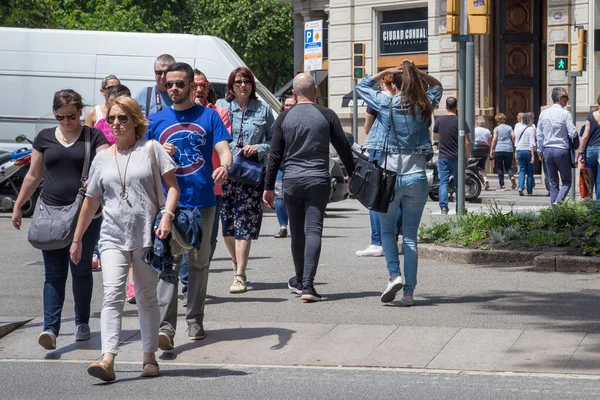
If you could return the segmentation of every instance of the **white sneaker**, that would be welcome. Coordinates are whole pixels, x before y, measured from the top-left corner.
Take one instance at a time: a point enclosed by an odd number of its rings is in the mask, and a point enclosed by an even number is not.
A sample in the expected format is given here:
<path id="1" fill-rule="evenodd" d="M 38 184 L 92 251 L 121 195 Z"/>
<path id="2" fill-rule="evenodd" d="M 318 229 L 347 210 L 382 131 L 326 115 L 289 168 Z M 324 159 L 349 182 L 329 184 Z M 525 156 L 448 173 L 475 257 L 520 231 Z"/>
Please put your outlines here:
<path id="1" fill-rule="evenodd" d="M 361 257 L 379 257 L 383 256 L 383 248 L 382 246 L 374 245 L 369 245 L 365 250 L 357 251 L 356 252 L 356 256 Z"/>
<path id="2" fill-rule="evenodd" d="M 381 301 L 385 303 L 393 302 L 398 291 L 402 290 L 403 284 L 402 277 L 398 276 L 393 280 L 388 282 L 387 288 L 383 293 L 381 297 Z"/>
<path id="3" fill-rule="evenodd" d="M 56 336 L 53 331 L 48 330 L 41 333 L 38 339 L 38 343 L 45 349 L 48 350 L 52 350 L 56 349 Z"/>

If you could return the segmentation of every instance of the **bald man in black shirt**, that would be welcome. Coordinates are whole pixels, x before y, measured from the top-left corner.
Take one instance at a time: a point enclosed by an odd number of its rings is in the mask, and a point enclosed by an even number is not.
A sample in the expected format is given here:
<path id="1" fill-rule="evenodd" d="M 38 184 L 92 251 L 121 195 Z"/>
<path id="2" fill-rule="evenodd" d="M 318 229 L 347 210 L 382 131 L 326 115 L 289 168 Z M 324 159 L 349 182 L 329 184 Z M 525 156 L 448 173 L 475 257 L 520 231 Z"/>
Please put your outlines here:
<path id="1" fill-rule="evenodd" d="M 296 273 L 288 282 L 288 287 L 306 302 L 321 301 L 321 297 L 316 291 L 313 284 L 320 256 L 323 220 L 330 193 L 329 152 L 330 143 L 335 147 L 350 177 L 354 170 L 354 158 L 338 117 L 334 112 L 327 108 L 314 104 L 316 96 L 316 87 L 313 79 L 309 74 L 301 73 L 294 80 L 294 92 L 298 99 L 297 105 L 280 114 L 275 123 L 263 198 L 264 202 L 272 208 L 274 200 L 274 185 L 277 172 L 283 162 L 285 171 L 283 182 L 284 202 L 288 211 L 290 227 L 292 252 Z"/>

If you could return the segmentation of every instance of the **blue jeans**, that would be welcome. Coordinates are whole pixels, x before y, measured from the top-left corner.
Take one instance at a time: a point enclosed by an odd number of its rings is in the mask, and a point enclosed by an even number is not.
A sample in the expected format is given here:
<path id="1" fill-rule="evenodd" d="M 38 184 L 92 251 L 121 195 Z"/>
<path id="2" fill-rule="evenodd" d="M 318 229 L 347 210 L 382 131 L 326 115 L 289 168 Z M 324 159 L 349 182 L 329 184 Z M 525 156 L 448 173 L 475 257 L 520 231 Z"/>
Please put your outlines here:
<path id="1" fill-rule="evenodd" d="M 275 209 L 278 221 L 280 227 L 288 225 L 288 214 L 283 199 L 282 182 L 283 176 L 283 172 L 280 168 L 276 177 L 275 203 Z"/>
<path id="2" fill-rule="evenodd" d="M 552 148 L 545 148 L 543 152 L 544 158 L 544 162 L 547 168 L 550 188 L 550 193 L 551 205 L 563 201 L 568 194 L 571 184 L 571 158 L 570 151 L 566 149 Z M 560 185 L 559 178 L 560 173 L 560 181 L 562 181 L 562 185 Z"/>
<path id="3" fill-rule="evenodd" d="M 534 166 L 531 162 L 531 151 L 527 150 L 517 150 L 517 157 L 519 168 L 519 179 L 518 188 L 522 190 L 525 189 L 525 177 L 527 174 L 527 194 L 533 194 L 534 178 L 533 174 L 534 172 Z"/>
<path id="4" fill-rule="evenodd" d="M 591 174 L 592 190 L 596 190 L 596 199 L 600 201 L 600 195 L 597 189 L 599 187 L 598 176 L 598 166 L 600 150 L 600 146 L 587 146 L 585 153 L 585 167 L 590 170 Z"/>
<path id="5" fill-rule="evenodd" d="M 369 212 L 370 217 L 371 235 L 371 244 L 373 245 L 382 246 L 381 235 L 381 231 L 380 218 L 379 213 L 374 211 Z M 400 206 L 397 213 L 396 236 L 397 238 L 402 232 L 402 209 Z"/>
<path id="6" fill-rule="evenodd" d="M 51 331 L 58 336 L 61 324 L 61 317 L 65 296 L 69 268 L 71 270 L 72 280 L 72 289 L 74 298 L 75 324 L 89 323 L 91 298 L 93 289 L 92 262 L 93 251 L 99 238 L 100 229 L 102 218 L 93 219 L 82 239 L 82 251 L 80 263 L 75 265 L 70 259 L 70 246 L 60 249 L 42 251 L 45 270 L 45 278 L 43 290 L 44 318 L 44 331 Z"/>
<path id="7" fill-rule="evenodd" d="M 439 195 L 439 205 L 441 209 L 448 208 L 448 189 L 450 176 L 454 176 L 454 188 L 456 193 L 457 173 L 458 159 L 439 159 L 438 162 Z"/>
<path id="8" fill-rule="evenodd" d="M 402 206 L 402 217 L 404 260 L 404 291 L 410 293 L 415 289 L 417 282 L 418 259 L 417 246 L 417 234 L 422 215 L 428 196 L 428 184 L 425 172 L 399 176 L 397 177 L 395 193 L 395 198 L 389 205 L 388 213 L 379 213 L 382 233 L 382 242 L 388 270 L 390 277 L 401 275 L 400 270 L 398 247 L 396 240 L 397 215 L 398 209 Z"/>
<path id="9" fill-rule="evenodd" d="M 499 179 L 499 183 L 500 187 L 505 187 L 504 174 L 504 170 L 508 174 L 511 179 L 514 177 L 514 173 L 512 167 L 513 152 L 495 152 L 494 157 L 496 164 L 497 172 Z"/>
<path id="10" fill-rule="evenodd" d="M 276 197 L 275 200 L 275 208 L 278 221 L 280 227 L 287 226 L 288 224 L 288 215 L 287 210 L 285 206 L 284 201 L 282 197 Z"/>

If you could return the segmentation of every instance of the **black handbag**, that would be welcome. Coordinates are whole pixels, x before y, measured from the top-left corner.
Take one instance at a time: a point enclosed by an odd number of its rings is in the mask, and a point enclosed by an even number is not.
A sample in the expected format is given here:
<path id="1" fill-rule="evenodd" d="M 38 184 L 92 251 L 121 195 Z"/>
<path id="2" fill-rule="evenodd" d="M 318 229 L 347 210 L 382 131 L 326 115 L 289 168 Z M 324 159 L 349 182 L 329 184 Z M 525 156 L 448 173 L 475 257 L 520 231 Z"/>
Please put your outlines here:
<path id="1" fill-rule="evenodd" d="M 375 163 L 370 162 L 360 157 L 356 160 L 355 170 L 350 183 L 349 191 L 352 196 L 357 199 L 369 210 L 384 213 L 388 211 L 390 202 L 394 199 L 397 174 L 386 169 L 387 165 L 387 147 L 392 128 L 393 121 L 392 116 L 392 97 L 390 100 L 390 110 L 388 127 L 388 131 L 385 140 L 382 155 L 385 157 L 383 169 Z"/>
<path id="2" fill-rule="evenodd" d="M 85 142 L 85 159 L 81 179 L 82 185 L 73 203 L 65 206 L 51 206 L 44 203 L 41 195 L 38 199 L 31 224 L 28 233 L 28 240 L 33 247 L 42 250 L 55 250 L 64 248 L 70 245 L 72 242 L 81 207 L 85 196 L 84 184 L 88 177 L 90 163 L 91 141 L 89 127 L 84 127 L 83 131 Z"/>

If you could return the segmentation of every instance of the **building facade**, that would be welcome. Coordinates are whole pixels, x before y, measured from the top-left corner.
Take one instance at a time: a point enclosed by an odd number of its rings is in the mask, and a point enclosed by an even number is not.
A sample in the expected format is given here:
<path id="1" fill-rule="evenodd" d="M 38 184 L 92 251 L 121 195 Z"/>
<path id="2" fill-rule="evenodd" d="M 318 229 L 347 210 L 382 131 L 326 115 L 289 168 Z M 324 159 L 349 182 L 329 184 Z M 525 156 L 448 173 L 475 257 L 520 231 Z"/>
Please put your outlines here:
<path id="1" fill-rule="evenodd" d="M 572 42 L 572 70 L 577 62 L 577 25 L 588 30 L 587 71 L 577 80 L 577 103 L 578 121 L 583 121 L 600 93 L 600 0 L 496 0 L 492 2 L 491 34 L 475 36 L 475 114 L 485 116 L 491 120 L 495 113 L 502 112 L 514 123 L 518 112 L 531 110 L 538 114 L 542 108 L 551 102 L 550 95 L 553 88 L 559 86 L 570 87 L 564 71 L 554 70 L 554 42 Z M 297 73 L 303 70 L 303 26 L 306 21 L 322 19 L 327 27 L 327 59 L 323 66 L 327 71 L 326 80 L 320 84 L 320 92 L 327 105 L 339 115 L 346 129 L 350 131 L 352 123 L 352 107 L 351 95 L 353 87 L 351 51 L 353 42 L 364 42 L 366 46 L 366 72 L 371 75 L 382 69 L 397 65 L 405 58 L 413 60 L 418 66 L 440 79 L 444 87 L 444 97 L 457 95 L 458 73 L 458 47 L 446 32 L 446 0 L 413 0 L 294 0 L 295 42 L 295 65 Z M 359 128 L 364 117 L 365 106 L 359 101 Z"/>

